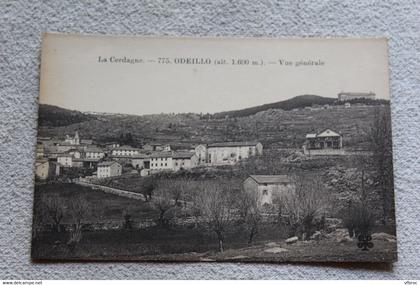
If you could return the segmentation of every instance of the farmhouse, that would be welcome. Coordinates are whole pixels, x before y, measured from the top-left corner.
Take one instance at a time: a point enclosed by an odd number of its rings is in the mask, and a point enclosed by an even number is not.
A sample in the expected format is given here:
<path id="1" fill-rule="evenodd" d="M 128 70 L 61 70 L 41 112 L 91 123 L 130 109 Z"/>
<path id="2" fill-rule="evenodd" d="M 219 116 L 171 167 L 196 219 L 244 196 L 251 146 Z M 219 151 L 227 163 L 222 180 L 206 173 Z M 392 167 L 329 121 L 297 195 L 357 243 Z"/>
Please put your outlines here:
<path id="1" fill-rule="evenodd" d="M 122 172 L 122 167 L 118 162 L 112 161 L 108 161 L 104 162 L 98 163 L 97 173 L 97 177 L 100 178 L 105 178 L 109 177 L 120 176 Z"/>
<path id="2" fill-rule="evenodd" d="M 174 152 L 173 155 L 173 170 L 176 171 L 184 169 L 190 169 L 197 166 L 198 164 L 198 158 L 196 154 L 192 152 L 186 151 L 180 151 L 178 152 Z"/>
<path id="3" fill-rule="evenodd" d="M 293 189 L 293 184 L 287 175 L 250 175 L 243 183 L 244 190 L 253 193 L 257 193 L 260 206 L 267 204 L 272 204 L 276 198 L 281 198 L 282 195 L 286 194 Z"/>
<path id="4" fill-rule="evenodd" d="M 259 142 L 221 142 L 217 143 L 213 143 L 206 146 L 200 145 L 195 148 L 196 154 L 200 162 L 203 161 L 203 155 L 206 159 L 206 163 L 209 165 L 232 165 L 244 159 L 246 159 L 252 156 L 262 155 L 263 149 L 263 145 Z"/>
<path id="5" fill-rule="evenodd" d="M 342 92 L 338 94 L 338 100 L 341 101 L 346 101 L 356 99 L 366 99 L 375 100 L 375 93 L 369 92 L 370 93 L 365 93 L 347 92 Z"/>
<path id="6" fill-rule="evenodd" d="M 343 154 L 342 146 L 342 136 L 338 133 L 330 129 L 326 129 L 318 133 L 307 134 L 305 143 L 303 147 L 304 153 L 308 155 L 338 155 Z"/>
<path id="7" fill-rule="evenodd" d="M 150 169 L 153 171 L 172 170 L 173 168 L 173 156 L 172 152 L 153 152 L 150 156 Z"/>
<path id="8" fill-rule="evenodd" d="M 150 157 L 147 155 L 143 154 L 139 154 L 134 156 L 131 158 L 131 164 L 134 168 L 139 169 L 145 169 L 143 168 L 149 169 L 150 167 Z"/>

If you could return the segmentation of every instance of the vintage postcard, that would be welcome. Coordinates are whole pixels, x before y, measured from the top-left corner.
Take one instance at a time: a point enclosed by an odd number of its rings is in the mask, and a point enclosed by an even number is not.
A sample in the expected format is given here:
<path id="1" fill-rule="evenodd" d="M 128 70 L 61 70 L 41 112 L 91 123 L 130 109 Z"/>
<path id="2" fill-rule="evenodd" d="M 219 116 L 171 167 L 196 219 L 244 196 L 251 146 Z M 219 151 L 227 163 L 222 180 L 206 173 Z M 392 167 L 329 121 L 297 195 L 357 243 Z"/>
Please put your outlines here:
<path id="1" fill-rule="evenodd" d="M 38 133 L 36 149 L 32 250 L 32 260 L 111 260 L 190 261 L 296 262 L 392 262 L 397 259 L 387 39 L 298 39 L 166 38 L 44 34 L 42 49 Z"/>

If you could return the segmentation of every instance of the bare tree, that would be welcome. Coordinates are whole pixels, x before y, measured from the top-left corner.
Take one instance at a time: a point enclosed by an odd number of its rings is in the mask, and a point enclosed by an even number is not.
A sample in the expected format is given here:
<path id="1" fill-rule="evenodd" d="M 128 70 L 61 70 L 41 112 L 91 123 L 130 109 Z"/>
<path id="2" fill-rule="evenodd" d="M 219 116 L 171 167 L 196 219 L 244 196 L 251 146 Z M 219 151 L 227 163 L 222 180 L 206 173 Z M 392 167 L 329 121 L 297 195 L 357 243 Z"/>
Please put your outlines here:
<path id="1" fill-rule="evenodd" d="M 56 232 L 60 232 L 61 230 L 61 222 L 64 216 L 65 208 L 65 204 L 63 199 L 57 194 L 51 194 L 47 196 L 45 194 L 42 199 L 41 205 L 46 208 L 45 209 L 46 213 L 53 223 L 53 228 Z"/>
<path id="2" fill-rule="evenodd" d="M 392 139 L 391 122 L 389 106 L 385 106 L 385 110 L 377 108 L 373 122 L 368 133 L 370 139 L 370 143 L 373 154 L 373 161 L 376 172 L 376 179 L 379 183 L 380 191 L 382 199 L 383 221 L 384 225 L 387 221 L 387 217 L 394 217 L 393 213 L 394 209 L 393 204 L 393 173 L 392 150 Z"/>
<path id="3" fill-rule="evenodd" d="M 246 191 L 245 189 L 241 189 L 239 196 L 237 207 L 238 207 L 241 220 L 245 228 L 248 233 L 248 244 L 251 244 L 258 233 L 260 222 L 261 224 L 262 216 L 261 208 L 259 204 L 259 197 L 257 192 Z"/>
<path id="4" fill-rule="evenodd" d="M 154 191 L 155 192 L 152 201 L 154 206 L 159 212 L 159 223 L 162 227 L 168 223 L 168 219 L 165 215 L 167 214 L 169 210 L 175 207 L 176 205 L 175 201 L 172 199 L 173 195 L 170 188 L 167 184 L 168 183 L 159 183 Z"/>
<path id="5" fill-rule="evenodd" d="M 225 232 L 228 226 L 234 217 L 235 213 L 233 208 L 232 193 L 230 186 L 219 181 L 204 181 L 199 185 L 200 191 L 195 197 L 195 205 L 201 213 L 201 217 L 211 230 L 215 232 L 218 239 L 220 252 L 223 252 L 224 248 Z"/>
<path id="6" fill-rule="evenodd" d="M 141 186 L 140 193 L 142 193 L 146 201 L 150 200 L 152 197 L 153 192 L 156 187 L 155 182 L 152 177 L 144 177 L 141 181 Z"/>
<path id="7" fill-rule="evenodd" d="M 280 207 L 288 222 L 296 234 L 300 228 L 303 232 L 302 239 L 308 239 L 313 232 L 314 226 L 317 220 L 321 219 L 323 215 L 328 208 L 330 203 L 330 199 L 328 194 L 325 190 L 322 181 L 319 176 L 311 175 L 307 175 L 303 176 L 301 175 L 293 178 L 294 189 L 281 197 L 278 201 L 280 202 Z"/>
<path id="8" fill-rule="evenodd" d="M 88 214 L 89 209 L 88 204 L 82 197 L 76 197 L 69 201 L 68 210 L 73 226 L 69 239 L 67 243 L 71 250 L 79 243 L 82 237 L 82 231 L 83 223 L 86 219 Z"/>

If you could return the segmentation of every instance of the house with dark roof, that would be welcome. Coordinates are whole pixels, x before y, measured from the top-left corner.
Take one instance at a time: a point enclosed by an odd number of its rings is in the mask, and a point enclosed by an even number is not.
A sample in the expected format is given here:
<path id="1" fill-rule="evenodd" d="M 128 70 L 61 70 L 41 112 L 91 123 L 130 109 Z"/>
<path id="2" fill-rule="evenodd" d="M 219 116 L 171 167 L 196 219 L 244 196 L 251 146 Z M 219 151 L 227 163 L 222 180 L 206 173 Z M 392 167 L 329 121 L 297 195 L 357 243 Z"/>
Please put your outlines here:
<path id="1" fill-rule="evenodd" d="M 250 175 L 243 183 L 244 190 L 248 192 L 256 194 L 259 200 L 260 206 L 267 204 L 273 204 L 274 199 L 281 199 L 282 195 L 285 195 L 289 192 L 294 189 L 294 186 L 291 179 L 286 175 Z"/>
<path id="2" fill-rule="evenodd" d="M 176 171 L 184 169 L 190 169 L 197 166 L 198 164 L 198 159 L 197 155 L 193 152 L 185 151 L 176 151 L 178 152 L 173 152 L 173 170 Z"/>
<path id="3" fill-rule="evenodd" d="M 219 142 L 213 143 L 206 145 L 200 145 L 196 146 L 194 150 L 198 158 L 199 164 L 214 165 L 232 165 L 242 160 L 253 156 L 262 155 L 263 151 L 263 147 L 260 142 L 248 141 L 243 142 Z"/>

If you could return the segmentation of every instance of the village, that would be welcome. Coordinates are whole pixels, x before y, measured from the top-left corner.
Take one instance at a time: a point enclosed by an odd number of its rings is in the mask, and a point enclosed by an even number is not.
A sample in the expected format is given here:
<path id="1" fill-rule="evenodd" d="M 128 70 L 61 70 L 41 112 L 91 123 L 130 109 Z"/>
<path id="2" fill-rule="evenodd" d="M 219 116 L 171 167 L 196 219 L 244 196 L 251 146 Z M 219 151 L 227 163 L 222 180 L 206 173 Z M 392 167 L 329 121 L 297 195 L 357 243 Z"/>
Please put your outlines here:
<path id="1" fill-rule="evenodd" d="M 173 172 L 192 169 L 201 166 L 218 166 L 233 165 L 254 156 L 261 156 L 263 152 L 263 145 L 259 142 L 221 142 L 197 145 L 190 149 L 172 151 L 171 146 L 154 142 L 145 145 L 141 148 L 135 148 L 127 145 L 121 146 L 115 142 L 111 142 L 104 144 L 95 144 L 94 141 L 80 138 L 77 130 L 74 136 L 67 135 L 63 140 L 39 137 L 36 152 L 37 158 L 35 168 L 35 173 L 37 180 L 42 181 L 57 177 L 67 169 L 71 168 L 92 170 L 92 175 L 80 176 L 77 180 L 94 182 L 102 179 L 121 176 L 126 168 L 133 174 L 137 174 L 142 177 L 161 172 Z M 330 129 L 326 129 L 314 134 L 307 134 L 305 144 L 301 147 L 304 155 L 344 155 L 342 140 L 342 135 Z M 262 204 L 271 202 L 272 191 L 281 191 L 281 185 L 287 184 L 287 179 L 280 179 L 275 175 L 251 175 L 243 184 L 257 183 L 256 187 L 269 184 L 272 189 L 262 191 Z"/>
<path id="2" fill-rule="evenodd" d="M 273 147 L 278 144 L 265 145 L 262 140 L 229 141 L 213 140 L 189 143 L 184 141 L 182 147 L 154 139 L 147 140 L 139 147 L 115 141 L 98 140 L 82 137 L 78 131 L 61 136 L 38 136 L 35 168 L 36 194 L 40 202 L 35 209 L 47 220 L 34 223 L 34 232 L 41 245 L 35 249 L 41 258 L 45 252 L 52 253 L 47 244 L 54 242 L 57 248 L 51 251 L 58 256 L 81 253 L 68 251 L 70 245 L 96 240 L 96 235 L 116 235 L 119 239 L 131 237 L 136 245 L 139 241 L 144 247 L 135 249 L 137 255 L 154 256 L 152 249 L 158 247 L 157 252 L 163 255 L 164 244 L 169 242 L 173 247 L 166 258 L 176 258 L 175 252 L 188 252 L 190 246 L 203 252 L 201 257 L 212 255 L 211 259 L 228 259 L 232 257 L 216 255 L 202 247 L 202 241 L 223 253 L 228 248 L 239 246 L 247 250 L 249 245 L 265 241 L 282 240 L 282 244 L 275 243 L 269 248 L 262 247 L 263 257 L 274 254 L 278 258 L 286 258 L 280 252 L 293 251 L 293 244 L 305 245 L 300 242 L 321 242 L 324 249 L 332 242 L 351 246 L 361 231 L 368 231 L 360 225 L 362 219 L 356 213 L 369 218 L 369 233 L 379 222 L 379 214 L 366 207 L 365 202 L 374 201 L 378 184 L 373 180 L 375 169 L 360 170 L 360 161 L 372 160 L 372 149 L 354 151 L 354 138 L 331 121 L 330 127 L 313 129 L 295 140 L 303 142 L 285 150 Z M 354 103 L 354 99 L 365 99 L 374 100 L 374 93 L 339 93 L 338 98 L 339 106 L 314 106 L 288 112 L 295 113 L 322 112 L 327 114 L 335 108 L 352 109 L 371 113 L 375 108 Z M 382 246 L 391 247 L 394 239 L 382 227 L 378 236 L 374 236 Z M 57 240 L 48 242 L 45 233 L 53 233 Z M 179 235 L 179 241 L 168 240 L 174 231 Z M 97 247 L 95 253 L 89 252 L 88 258 L 100 253 L 101 249 Z M 364 197 L 364 188 L 368 188 L 371 195 Z M 75 222 L 73 210 L 81 216 Z M 334 252 L 329 252 L 333 261 Z M 184 243 L 191 238 L 191 244 Z M 287 256 L 289 260 L 295 257 Z"/>

